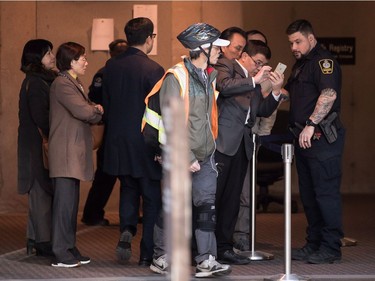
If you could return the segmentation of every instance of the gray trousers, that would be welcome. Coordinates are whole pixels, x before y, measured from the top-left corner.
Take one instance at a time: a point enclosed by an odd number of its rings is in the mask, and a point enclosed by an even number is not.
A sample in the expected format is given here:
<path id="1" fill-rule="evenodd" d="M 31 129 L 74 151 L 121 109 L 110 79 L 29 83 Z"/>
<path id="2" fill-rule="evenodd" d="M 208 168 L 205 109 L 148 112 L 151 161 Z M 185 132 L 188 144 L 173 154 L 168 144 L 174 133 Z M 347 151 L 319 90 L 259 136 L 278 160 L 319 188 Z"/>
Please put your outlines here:
<path id="1" fill-rule="evenodd" d="M 249 239 L 250 229 L 250 190 L 251 186 L 250 182 L 251 178 L 251 163 L 249 162 L 246 175 L 244 181 L 242 191 L 240 198 L 240 207 L 235 229 L 233 236 L 233 240 L 236 244 L 241 239 Z"/>
<path id="2" fill-rule="evenodd" d="M 52 202 L 53 198 L 52 193 L 52 182 L 51 185 L 51 192 L 49 193 L 45 190 L 37 180 L 35 180 L 28 194 L 28 204 L 29 210 L 28 217 L 27 234 L 27 238 L 30 239 L 35 240 L 36 243 L 47 242 L 51 241 L 52 207 Z"/>
<path id="3" fill-rule="evenodd" d="M 195 207 L 199 207 L 206 204 L 210 204 L 215 206 L 215 199 L 217 184 L 217 173 L 215 161 L 213 156 L 201 162 L 200 161 L 201 170 L 192 174 L 192 197 L 193 203 Z M 209 258 L 209 254 L 215 257 L 217 256 L 217 249 L 216 238 L 214 230 L 210 231 L 196 229 L 194 233 L 197 245 L 197 256 L 195 256 L 195 261 L 199 263 Z"/>
<path id="4" fill-rule="evenodd" d="M 57 262 L 61 262 L 73 259 L 75 258 L 69 250 L 75 247 L 76 240 L 77 220 L 79 197 L 80 182 L 78 179 L 70 178 L 53 178 L 53 182 L 55 190 L 53 205 L 52 235 L 52 250 L 56 257 Z"/>
<path id="5" fill-rule="evenodd" d="M 217 183 L 217 172 L 214 158 L 213 156 L 199 163 L 201 167 L 199 172 L 192 173 L 192 200 L 195 207 L 197 207 L 208 204 L 215 206 L 215 198 Z M 194 233 L 197 246 L 197 254 L 194 259 L 198 263 L 208 259 L 210 255 L 217 257 L 216 237 L 214 230 L 210 231 L 204 231 L 197 228 Z M 154 257 L 156 258 L 166 253 L 165 240 L 166 239 L 162 223 L 157 223 L 154 228 Z"/>

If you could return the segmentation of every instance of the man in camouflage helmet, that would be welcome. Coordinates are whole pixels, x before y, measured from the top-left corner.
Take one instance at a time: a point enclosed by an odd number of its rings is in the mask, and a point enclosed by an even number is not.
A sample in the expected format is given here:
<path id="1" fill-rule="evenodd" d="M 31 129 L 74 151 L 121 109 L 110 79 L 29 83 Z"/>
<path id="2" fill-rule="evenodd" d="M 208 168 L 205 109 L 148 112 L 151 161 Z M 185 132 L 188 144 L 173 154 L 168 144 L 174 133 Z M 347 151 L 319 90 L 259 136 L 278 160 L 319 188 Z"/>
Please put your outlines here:
<path id="1" fill-rule="evenodd" d="M 194 235 L 197 245 L 197 253 L 194 258 L 196 263 L 196 277 L 208 277 L 224 275 L 230 273 L 231 269 L 229 265 L 222 265 L 216 261 L 217 251 L 215 232 L 216 219 L 215 202 L 217 171 L 214 158 L 215 142 L 218 126 L 217 111 L 215 91 L 215 83 L 217 72 L 209 65 L 217 63 L 220 53 L 220 46 L 227 46 L 229 41 L 221 39 L 219 30 L 205 23 L 198 23 L 190 26 L 176 38 L 189 50 L 189 57 L 184 58 L 183 62 L 174 66 L 167 71 L 160 89 L 160 98 L 161 112 L 172 96 L 179 96 L 190 106 L 186 113 L 188 119 L 187 123 L 188 135 L 190 146 L 190 170 L 192 178 L 192 194 L 194 213 L 197 215 L 193 217 Z M 162 274 L 168 271 L 168 263 L 163 240 L 163 227 L 162 216 L 155 225 L 154 236 L 154 258 L 150 268 L 154 272 Z"/>

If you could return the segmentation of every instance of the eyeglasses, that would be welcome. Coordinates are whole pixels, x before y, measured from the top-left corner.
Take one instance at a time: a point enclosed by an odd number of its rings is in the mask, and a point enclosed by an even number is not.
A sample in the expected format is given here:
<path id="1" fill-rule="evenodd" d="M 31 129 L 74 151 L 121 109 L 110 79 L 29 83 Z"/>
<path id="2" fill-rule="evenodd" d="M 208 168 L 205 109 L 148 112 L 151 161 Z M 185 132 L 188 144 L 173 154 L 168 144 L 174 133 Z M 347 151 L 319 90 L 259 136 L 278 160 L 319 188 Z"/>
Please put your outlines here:
<path id="1" fill-rule="evenodd" d="M 149 35 L 153 40 L 155 38 L 157 34 L 155 33 L 153 33 Z"/>
<path id="2" fill-rule="evenodd" d="M 258 68 L 260 68 L 267 64 L 268 63 L 262 63 L 264 62 L 257 60 L 259 61 L 255 61 L 249 54 L 249 56 L 255 64 L 257 67 Z"/>

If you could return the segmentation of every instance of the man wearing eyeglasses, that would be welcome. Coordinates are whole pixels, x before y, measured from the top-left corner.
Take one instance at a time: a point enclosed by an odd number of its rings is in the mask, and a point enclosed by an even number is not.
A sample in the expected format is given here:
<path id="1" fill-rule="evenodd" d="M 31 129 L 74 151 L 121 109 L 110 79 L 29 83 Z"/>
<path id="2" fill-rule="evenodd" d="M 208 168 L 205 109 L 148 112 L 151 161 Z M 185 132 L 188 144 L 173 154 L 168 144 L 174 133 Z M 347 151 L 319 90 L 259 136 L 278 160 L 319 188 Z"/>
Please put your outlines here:
<path id="1" fill-rule="evenodd" d="M 132 239 L 136 235 L 140 203 L 142 198 L 143 219 L 139 266 L 149 266 L 152 260 L 154 243 L 153 242 L 153 228 L 161 207 L 161 165 L 154 161 L 154 154 L 152 148 L 145 143 L 143 135 L 140 129 L 145 108 L 144 99 L 164 73 L 164 68 L 147 56 L 153 48 L 155 35 L 153 22 L 146 17 L 134 18 L 127 22 L 124 29 L 129 47 L 125 52 L 107 61 L 103 78 L 103 104 L 106 109 L 106 114 L 104 118 L 106 127 L 104 149 L 103 171 L 108 174 L 116 176 L 120 179 L 120 200 L 119 204 L 120 230 L 121 234 L 116 249 L 117 258 L 121 262 L 127 262 L 132 256 Z"/>
<path id="2" fill-rule="evenodd" d="M 271 52 L 267 45 L 259 41 L 251 41 L 246 45 L 238 58 L 232 60 L 226 57 L 226 49 L 222 48 L 224 57 L 219 60 L 215 67 L 218 71 L 217 82 L 217 88 L 220 92 L 218 100 L 219 114 L 219 134 L 217 140 L 217 149 L 215 156 L 219 170 L 218 183 L 216 197 L 217 223 L 216 232 L 218 252 L 218 258 L 221 262 L 231 264 L 247 264 L 251 261 L 246 257 L 236 254 L 233 250 L 233 235 L 240 205 L 240 196 L 248 164 L 252 156 L 253 145 L 252 141 L 251 130 L 257 116 L 269 117 L 277 107 L 284 76 L 270 71 L 271 67 L 266 65 L 271 56 Z M 260 83 L 269 79 L 272 85 L 272 93 L 265 98 L 262 97 Z"/>

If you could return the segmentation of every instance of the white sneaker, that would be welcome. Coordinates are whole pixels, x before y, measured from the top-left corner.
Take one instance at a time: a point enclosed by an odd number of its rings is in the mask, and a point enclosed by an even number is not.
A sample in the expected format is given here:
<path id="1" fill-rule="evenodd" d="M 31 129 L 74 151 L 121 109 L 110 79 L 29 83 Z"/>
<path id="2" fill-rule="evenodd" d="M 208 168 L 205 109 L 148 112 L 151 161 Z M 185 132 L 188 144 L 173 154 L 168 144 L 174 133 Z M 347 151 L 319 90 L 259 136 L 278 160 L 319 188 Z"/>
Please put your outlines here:
<path id="1" fill-rule="evenodd" d="M 167 274 L 169 269 L 169 265 L 167 261 L 167 255 L 165 254 L 156 259 L 153 259 L 151 265 L 150 264 L 150 269 L 154 272 L 160 274 Z"/>
<path id="2" fill-rule="evenodd" d="M 71 260 L 70 260 L 59 262 L 56 261 L 51 264 L 54 267 L 58 267 L 69 268 L 78 267 L 82 264 L 77 260 L 73 259 Z"/>
<path id="3" fill-rule="evenodd" d="M 228 265 L 223 265 L 216 261 L 215 259 L 216 258 L 211 255 L 209 255 L 209 259 L 205 260 L 199 264 L 198 265 L 197 264 L 195 277 L 200 278 L 200 277 L 204 277 L 219 276 L 229 274 L 231 271 L 231 267 Z"/>

